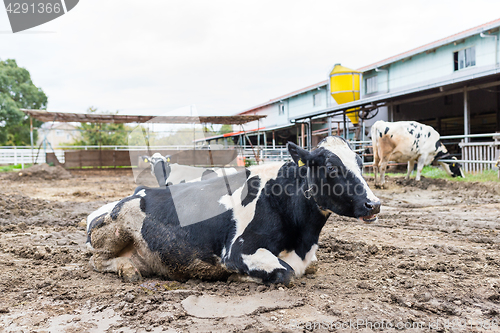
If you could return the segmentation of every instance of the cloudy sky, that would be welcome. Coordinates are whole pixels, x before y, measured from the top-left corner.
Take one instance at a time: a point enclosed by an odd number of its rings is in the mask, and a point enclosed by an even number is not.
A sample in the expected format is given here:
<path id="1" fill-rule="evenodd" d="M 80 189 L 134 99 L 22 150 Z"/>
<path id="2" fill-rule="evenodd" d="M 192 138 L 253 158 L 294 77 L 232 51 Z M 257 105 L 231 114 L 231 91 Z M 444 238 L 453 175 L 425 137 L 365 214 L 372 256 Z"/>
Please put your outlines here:
<path id="1" fill-rule="evenodd" d="M 82 0 L 73 10 L 53 21 L 21 33 L 12 34 L 5 10 L 0 7 L 0 60 L 11 58 L 30 71 L 34 83 L 45 91 L 49 99 L 48 109 L 52 111 L 71 111 L 82 112 L 90 106 L 105 110 L 133 114 L 164 114 L 194 104 L 200 114 L 233 114 L 292 91 L 325 80 L 335 62 L 355 69 L 500 17 L 500 0 L 435 0 L 403 1 L 399 0 L 355 1 L 234 1 L 100 0 Z"/>

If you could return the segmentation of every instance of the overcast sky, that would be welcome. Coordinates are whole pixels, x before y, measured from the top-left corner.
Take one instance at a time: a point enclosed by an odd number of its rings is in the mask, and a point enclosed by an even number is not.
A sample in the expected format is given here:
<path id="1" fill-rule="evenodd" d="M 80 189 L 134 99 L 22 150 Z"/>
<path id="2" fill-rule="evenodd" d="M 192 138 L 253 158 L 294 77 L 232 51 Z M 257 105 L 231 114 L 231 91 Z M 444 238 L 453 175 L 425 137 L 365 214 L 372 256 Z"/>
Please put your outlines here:
<path id="1" fill-rule="evenodd" d="M 103 110 L 134 114 L 163 114 L 194 104 L 200 114 L 233 114 L 287 93 L 324 80 L 336 62 L 355 69 L 450 35 L 496 19 L 500 17 L 500 0 L 403 1 L 399 0 L 355 1 L 194 1 L 82 0 L 73 10 L 53 21 L 21 33 L 12 34 L 4 7 L 0 7 L 0 60 L 14 58 L 20 66 L 29 70 L 35 85 L 42 88 L 49 98 L 48 110 L 83 112 L 91 105 Z"/>

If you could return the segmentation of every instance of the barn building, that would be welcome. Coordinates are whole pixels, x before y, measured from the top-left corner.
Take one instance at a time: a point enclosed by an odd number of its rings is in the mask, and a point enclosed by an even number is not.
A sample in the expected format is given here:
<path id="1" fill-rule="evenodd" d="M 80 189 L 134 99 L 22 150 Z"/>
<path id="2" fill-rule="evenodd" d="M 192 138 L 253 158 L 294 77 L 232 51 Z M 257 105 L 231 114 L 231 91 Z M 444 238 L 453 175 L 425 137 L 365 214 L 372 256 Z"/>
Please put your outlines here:
<path id="1" fill-rule="evenodd" d="M 264 144 L 268 147 L 284 144 L 290 140 L 310 148 L 330 133 L 361 139 L 365 138 L 371 124 L 380 119 L 389 121 L 414 120 L 433 126 L 443 135 L 486 133 L 500 131 L 500 93 L 499 38 L 500 19 L 493 21 L 422 46 L 355 70 L 351 70 L 338 64 L 334 67 L 327 80 L 318 83 L 276 98 L 238 113 L 242 115 L 267 115 L 263 120 L 245 126 L 251 130 L 247 133 L 253 144 Z M 350 97 L 337 99 L 340 93 Z M 339 84 L 338 76 L 344 77 Z"/>

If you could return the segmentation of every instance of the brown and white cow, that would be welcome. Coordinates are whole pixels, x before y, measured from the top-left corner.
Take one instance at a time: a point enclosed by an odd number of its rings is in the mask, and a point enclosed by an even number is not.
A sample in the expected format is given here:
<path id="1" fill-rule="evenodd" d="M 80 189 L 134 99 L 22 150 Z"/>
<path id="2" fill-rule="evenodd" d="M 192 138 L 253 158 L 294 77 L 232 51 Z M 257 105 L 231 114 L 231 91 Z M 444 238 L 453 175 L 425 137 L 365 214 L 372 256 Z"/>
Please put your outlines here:
<path id="1" fill-rule="evenodd" d="M 440 135 L 434 128 L 414 121 L 388 122 L 381 121 L 377 121 L 371 128 L 371 134 L 374 157 L 373 165 L 375 180 L 375 185 L 380 186 L 385 183 L 385 172 L 389 161 L 401 163 L 408 162 L 408 167 L 406 179 L 409 179 L 410 174 L 414 167 L 415 162 L 417 162 L 417 171 L 416 180 L 419 181 L 423 167 L 430 164 L 437 159 L 457 159 L 450 155 L 445 147 L 440 140 Z M 459 176 L 464 177 L 463 172 L 459 163 L 447 162 L 438 162 L 449 175 L 453 177 Z M 380 169 L 380 181 L 378 178 L 378 173 Z"/>

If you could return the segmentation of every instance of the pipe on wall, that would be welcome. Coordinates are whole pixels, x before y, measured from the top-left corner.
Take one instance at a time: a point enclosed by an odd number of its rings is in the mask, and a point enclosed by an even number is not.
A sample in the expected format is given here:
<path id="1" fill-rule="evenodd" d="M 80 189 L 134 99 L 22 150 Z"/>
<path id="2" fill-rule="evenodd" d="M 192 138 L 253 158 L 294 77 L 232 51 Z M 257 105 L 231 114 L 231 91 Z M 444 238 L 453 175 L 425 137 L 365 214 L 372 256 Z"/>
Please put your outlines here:
<path id="1" fill-rule="evenodd" d="M 495 62 L 495 67 L 499 66 L 498 65 L 498 37 L 495 33 L 495 35 L 487 35 L 482 32 L 480 34 L 481 39 L 482 38 L 486 38 L 490 37 L 495 38 L 495 59 L 494 64 Z"/>

